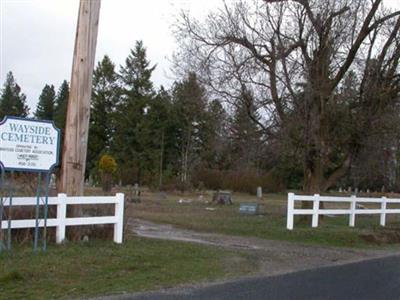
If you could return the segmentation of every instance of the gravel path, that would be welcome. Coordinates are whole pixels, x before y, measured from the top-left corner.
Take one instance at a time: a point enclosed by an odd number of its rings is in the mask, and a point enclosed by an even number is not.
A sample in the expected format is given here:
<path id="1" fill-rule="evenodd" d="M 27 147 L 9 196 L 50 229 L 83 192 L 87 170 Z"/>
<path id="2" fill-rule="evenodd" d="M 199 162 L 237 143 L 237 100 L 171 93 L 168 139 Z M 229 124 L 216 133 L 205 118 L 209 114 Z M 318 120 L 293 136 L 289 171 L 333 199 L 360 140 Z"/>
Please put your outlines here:
<path id="1" fill-rule="evenodd" d="M 219 234 L 197 232 L 178 228 L 167 224 L 159 224 L 139 219 L 130 218 L 128 222 L 128 226 L 129 230 L 139 236 L 151 238 L 173 240 L 197 243 L 216 246 L 234 250 L 242 250 L 251 253 L 257 259 L 259 267 L 258 274 L 270 276 L 319 267 L 337 265 L 369 259 L 382 257 L 395 254 L 395 251 L 368 250 L 315 246 L 282 241 L 277 241 L 248 237 L 230 236 Z"/>
<path id="2" fill-rule="evenodd" d="M 166 299 L 175 299 L 178 295 L 190 299 L 193 292 L 203 288 L 216 288 L 221 285 L 235 285 L 239 281 L 249 281 L 269 278 L 273 279 L 278 277 L 269 277 L 271 276 L 291 273 L 299 271 L 314 269 L 324 267 L 343 265 L 350 263 L 390 256 L 398 253 L 394 251 L 372 250 L 366 250 L 317 246 L 281 241 L 266 240 L 257 238 L 224 235 L 220 234 L 206 233 L 177 228 L 171 225 L 154 223 L 146 220 L 130 218 L 127 223 L 129 229 L 132 233 L 142 237 L 171 240 L 196 243 L 221 247 L 233 250 L 238 250 L 245 251 L 253 256 L 256 260 L 259 268 L 253 276 L 239 279 L 224 280 L 217 282 L 207 282 L 195 284 L 188 284 L 180 285 L 174 288 L 169 288 L 161 290 L 130 294 L 123 294 L 111 296 L 105 296 L 96 298 L 93 300 L 117 300 L 140 299 L 158 299 L 163 297 Z M 208 299 L 203 297 L 198 299 Z"/>

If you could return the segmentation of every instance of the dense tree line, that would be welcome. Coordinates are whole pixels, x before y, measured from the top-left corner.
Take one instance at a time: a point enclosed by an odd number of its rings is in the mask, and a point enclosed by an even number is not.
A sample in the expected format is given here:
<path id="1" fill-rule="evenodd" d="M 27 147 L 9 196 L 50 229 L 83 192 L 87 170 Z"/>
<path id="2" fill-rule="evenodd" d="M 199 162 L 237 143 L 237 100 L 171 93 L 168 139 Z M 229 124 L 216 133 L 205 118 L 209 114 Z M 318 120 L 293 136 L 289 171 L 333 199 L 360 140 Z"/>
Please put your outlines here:
<path id="1" fill-rule="evenodd" d="M 95 178 L 98 172 L 96 163 L 104 153 L 111 154 L 118 163 L 117 179 L 123 184 L 139 183 L 159 188 L 178 188 L 183 190 L 196 186 L 218 186 L 221 182 L 213 183 L 214 178 L 208 176 L 211 170 L 220 172 L 219 177 L 223 177 L 221 172 L 235 169 L 239 171 L 245 164 L 257 166 L 260 159 L 260 152 L 251 154 L 244 149 L 249 142 L 261 144 L 261 139 L 253 140 L 259 132 L 248 118 L 243 118 L 243 114 L 239 109 L 231 114 L 219 101 L 210 98 L 194 72 L 188 72 L 167 91 L 163 86 L 155 90 L 151 77 L 156 67 L 147 59 L 145 46 L 139 40 L 130 52 L 123 66 L 118 70 L 107 55 L 98 63 L 94 72 L 87 172 Z M 249 138 L 239 130 L 242 125 L 246 128 Z M 230 147 L 235 147 L 243 152 L 235 154 Z"/>
<path id="2" fill-rule="evenodd" d="M 118 165 L 115 180 L 124 184 L 144 184 L 158 188 L 178 188 L 184 190 L 194 187 L 235 188 L 228 180 L 222 181 L 223 177 L 240 180 L 238 173 L 248 172 L 254 175 L 261 175 L 263 171 L 260 166 L 262 144 L 261 133 L 247 117 L 244 107 L 238 107 L 230 112 L 218 99 L 211 99 L 194 72 L 188 72 L 168 90 L 163 87 L 156 89 L 152 81 L 152 74 L 156 67 L 148 61 L 143 43 L 138 41 L 130 52 L 123 66 L 116 70 L 116 66 L 106 54 L 94 69 L 86 175 L 96 181 L 100 180 L 98 162 L 105 153 L 114 157 Z M 69 91 L 68 82 L 64 81 L 56 93 L 54 85 L 45 84 L 32 117 L 39 119 L 53 120 L 63 133 Z M 9 108 L 1 116 L 10 115 L 26 117 L 29 113 L 25 98 L 10 72 L 2 92 L 0 105 Z M 233 171 L 229 174 L 224 172 Z"/>

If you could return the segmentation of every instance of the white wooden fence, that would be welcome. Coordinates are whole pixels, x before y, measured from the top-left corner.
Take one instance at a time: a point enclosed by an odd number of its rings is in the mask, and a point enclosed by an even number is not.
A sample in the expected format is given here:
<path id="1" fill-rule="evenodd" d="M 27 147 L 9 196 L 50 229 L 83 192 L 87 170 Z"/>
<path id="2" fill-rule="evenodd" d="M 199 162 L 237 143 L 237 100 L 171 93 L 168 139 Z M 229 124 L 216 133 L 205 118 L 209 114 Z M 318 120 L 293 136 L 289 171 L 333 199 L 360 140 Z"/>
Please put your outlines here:
<path id="1" fill-rule="evenodd" d="M 88 225 L 103 224 L 114 224 L 114 242 L 119 243 L 123 243 L 123 225 L 124 203 L 124 194 L 119 193 L 114 196 L 97 196 L 83 197 L 73 196 L 69 197 L 65 194 L 60 194 L 56 197 L 48 197 L 48 205 L 57 205 L 57 217 L 47 219 L 47 227 L 56 227 L 56 242 L 61 244 L 65 237 L 66 226 Z M 81 205 L 84 204 L 115 204 L 115 212 L 113 216 L 80 217 L 78 218 L 67 218 L 66 214 L 67 210 L 67 205 Z M 24 228 L 35 228 L 36 219 L 24 219 L 22 220 L 11 220 L 11 229 Z M 36 197 L 16 197 L 12 199 L 12 206 L 36 206 Z M 8 220 L 2 221 L 1 228 L 6 230 L 8 227 Z M 9 198 L 5 198 L 3 204 L 5 206 L 10 206 Z M 39 227 L 44 227 L 44 219 L 39 219 Z M 40 201 L 40 205 L 44 205 L 42 201 Z"/>
<path id="2" fill-rule="evenodd" d="M 386 214 L 400 214 L 400 208 L 387 209 L 387 204 L 393 203 L 400 204 L 400 199 L 389 199 L 385 197 L 379 198 L 372 198 L 351 196 L 347 197 L 325 196 L 321 196 L 317 194 L 313 195 L 296 195 L 293 193 L 288 193 L 287 218 L 287 229 L 292 230 L 294 225 L 294 215 L 312 215 L 312 227 L 318 227 L 318 223 L 319 215 L 349 215 L 349 226 L 354 227 L 355 225 L 355 218 L 357 214 L 380 214 L 380 225 L 385 227 L 386 221 Z M 320 202 L 349 203 L 349 209 L 320 209 Z M 295 208 L 295 201 L 313 201 L 313 209 L 301 209 Z M 371 203 L 380 204 L 380 208 L 357 208 L 357 203 Z"/>

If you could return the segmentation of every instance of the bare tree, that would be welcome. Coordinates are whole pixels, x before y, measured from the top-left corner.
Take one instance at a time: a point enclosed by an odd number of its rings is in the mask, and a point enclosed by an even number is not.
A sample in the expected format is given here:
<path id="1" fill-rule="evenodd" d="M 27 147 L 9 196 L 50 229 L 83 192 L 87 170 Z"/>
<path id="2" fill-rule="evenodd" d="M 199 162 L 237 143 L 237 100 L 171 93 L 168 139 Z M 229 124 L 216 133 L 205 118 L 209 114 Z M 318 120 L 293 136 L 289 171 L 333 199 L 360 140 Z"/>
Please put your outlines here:
<path id="1" fill-rule="evenodd" d="M 363 145 L 362 139 L 366 137 L 371 129 L 378 125 L 383 112 L 399 101 L 400 11 L 389 11 L 382 6 L 381 0 L 368 1 L 362 0 L 256 0 L 250 1 L 240 0 L 229 6 L 226 2 L 220 10 L 211 13 L 203 23 L 184 12 L 175 31 L 181 47 L 175 58 L 179 65 L 177 69 L 196 70 L 211 90 L 232 104 L 242 99 L 243 90 L 249 90 L 254 95 L 257 117 L 249 111 L 249 116 L 264 132 L 267 139 L 286 138 L 301 154 L 304 176 L 304 192 L 319 193 L 335 185 L 347 172 Z M 352 88 L 346 89 L 345 80 L 352 80 Z"/>

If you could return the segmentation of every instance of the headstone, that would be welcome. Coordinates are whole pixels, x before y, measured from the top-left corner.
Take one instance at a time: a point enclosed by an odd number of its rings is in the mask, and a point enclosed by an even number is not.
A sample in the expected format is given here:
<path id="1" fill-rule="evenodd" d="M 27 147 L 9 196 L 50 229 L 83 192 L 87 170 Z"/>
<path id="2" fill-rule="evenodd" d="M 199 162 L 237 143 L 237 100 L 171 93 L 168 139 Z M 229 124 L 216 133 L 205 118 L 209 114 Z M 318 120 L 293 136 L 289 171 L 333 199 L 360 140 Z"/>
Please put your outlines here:
<path id="1" fill-rule="evenodd" d="M 159 194 L 160 201 L 161 200 L 165 200 L 167 197 L 167 193 L 165 191 L 161 191 Z"/>
<path id="2" fill-rule="evenodd" d="M 369 194 L 370 192 L 370 188 L 369 190 L 368 188 L 366 192 Z"/>
<path id="3" fill-rule="evenodd" d="M 352 189 L 349 185 L 348 189 L 348 193 L 351 193 L 352 191 Z"/>
<path id="4" fill-rule="evenodd" d="M 262 197 L 262 187 L 257 187 L 257 198 L 261 199 Z"/>
<path id="5" fill-rule="evenodd" d="M 218 191 L 213 194 L 213 202 L 215 202 L 218 204 L 226 205 L 227 204 L 232 204 L 232 197 L 231 192 L 225 191 Z"/>
<path id="6" fill-rule="evenodd" d="M 135 183 L 133 187 L 134 188 L 130 188 L 130 194 L 131 202 L 138 203 L 142 202 L 141 201 L 140 196 L 140 189 L 138 183 Z"/>
<path id="7" fill-rule="evenodd" d="M 53 173 L 52 172 L 50 179 L 50 188 L 55 189 L 56 187 L 56 175 Z"/>
<path id="8" fill-rule="evenodd" d="M 358 194 L 359 190 L 358 192 L 358 187 L 356 187 L 355 190 L 355 194 Z"/>
<path id="9" fill-rule="evenodd" d="M 259 209 L 259 205 L 256 203 L 240 203 L 240 205 L 239 212 L 242 214 L 256 215 L 258 213 Z"/>
<path id="10" fill-rule="evenodd" d="M 94 186 L 94 182 L 93 177 L 91 174 L 89 177 L 89 184 L 92 188 Z"/>
<path id="11" fill-rule="evenodd" d="M 192 203 L 192 200 L 190 199 L 182 199 L 182 198 L 178 200 L 178 203 L 181 204 L 188 204 Z"/>
<path id="12" fill-rule="evenodd" d="M 339 193 L 342 193 L 343 192 L 342 187 L 339 187 Z"/>

